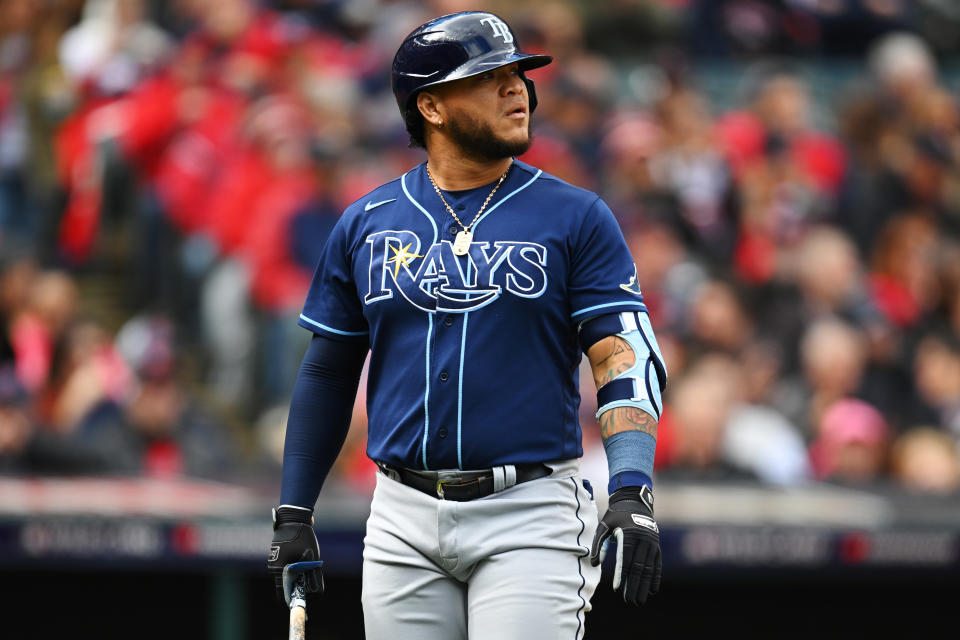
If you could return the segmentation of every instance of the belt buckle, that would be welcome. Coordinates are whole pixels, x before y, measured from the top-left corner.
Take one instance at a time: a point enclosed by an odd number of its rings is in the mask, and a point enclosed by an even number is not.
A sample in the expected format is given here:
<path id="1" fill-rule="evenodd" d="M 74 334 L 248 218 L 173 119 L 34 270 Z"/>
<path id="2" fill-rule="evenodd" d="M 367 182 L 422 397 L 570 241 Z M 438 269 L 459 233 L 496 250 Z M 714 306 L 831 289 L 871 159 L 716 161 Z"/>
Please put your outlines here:
<path id="1" fill-rule="evenodd" d="M 437 478 L 436 485 L 436 494 L 439 499 L 445 499 L 443 487 L 444 484 L 452 481 L 454 479 L 448 478 Z"/>

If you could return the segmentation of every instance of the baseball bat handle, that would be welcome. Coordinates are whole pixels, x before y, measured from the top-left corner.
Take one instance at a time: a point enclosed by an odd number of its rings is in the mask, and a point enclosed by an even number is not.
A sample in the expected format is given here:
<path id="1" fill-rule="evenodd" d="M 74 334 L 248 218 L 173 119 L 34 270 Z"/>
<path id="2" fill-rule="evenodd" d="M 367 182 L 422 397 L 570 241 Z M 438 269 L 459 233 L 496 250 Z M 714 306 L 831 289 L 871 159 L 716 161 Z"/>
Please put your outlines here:
<path id="1" fill-rule="evenodd" d="M 293 606 L 290 610 L 289 640 L 305 640 L 305 634 L 306 612 L 304 606 Z"/>

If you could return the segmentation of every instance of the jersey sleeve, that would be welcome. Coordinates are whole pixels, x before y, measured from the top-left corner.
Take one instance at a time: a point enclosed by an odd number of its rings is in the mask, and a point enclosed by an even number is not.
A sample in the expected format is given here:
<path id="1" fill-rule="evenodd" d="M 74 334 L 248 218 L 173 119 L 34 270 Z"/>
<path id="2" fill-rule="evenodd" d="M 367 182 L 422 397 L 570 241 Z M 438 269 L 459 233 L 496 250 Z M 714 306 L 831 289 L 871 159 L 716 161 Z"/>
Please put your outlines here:
<path id="1" fill-rule="evenodd" d="M 334 228 L 321 255 L 309 289 L 304 307 L 298 321 L 299 325 L 317 334 L 339 341 L 364 342 L 369 339 L 369 331 L 352 273 L 350 247 L 347 237 L 347 227 L 342 216 Z"/>
<path id="2" fill-rule="evenodd" d="M 626 311 L 646 312 L 646 308 L 638 282 L 636 268 L 619 226 L 612 212 L 602 199 L 597 198 L 585 216 L 574 242 L 569 282 L 569 294 L 572 322 L 579 323 L 596 315 Z"/>

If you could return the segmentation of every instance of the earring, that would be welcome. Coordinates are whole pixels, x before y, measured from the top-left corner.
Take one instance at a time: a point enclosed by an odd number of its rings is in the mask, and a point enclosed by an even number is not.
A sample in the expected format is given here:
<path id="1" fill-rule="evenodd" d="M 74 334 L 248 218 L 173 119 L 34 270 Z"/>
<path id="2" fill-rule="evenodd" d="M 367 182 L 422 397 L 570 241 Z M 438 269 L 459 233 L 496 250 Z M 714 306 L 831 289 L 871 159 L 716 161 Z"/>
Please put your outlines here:
<path id="1" fill-rule="evenodd" d="M 442 128 L 443 127 L 443 123 L 442 119 L 440 120 L 438 120 L 437 126 L 438 128 Z"/>

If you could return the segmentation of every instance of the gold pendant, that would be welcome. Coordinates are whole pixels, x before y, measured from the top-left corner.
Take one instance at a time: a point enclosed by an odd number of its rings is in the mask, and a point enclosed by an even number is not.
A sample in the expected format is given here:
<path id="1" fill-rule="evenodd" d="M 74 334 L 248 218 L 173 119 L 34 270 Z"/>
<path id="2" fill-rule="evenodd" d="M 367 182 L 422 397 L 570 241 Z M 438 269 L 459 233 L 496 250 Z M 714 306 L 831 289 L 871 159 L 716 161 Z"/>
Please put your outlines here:
<path id="1" fill-rule="evenodd" d="M 465 230 L 461 230 L 456 237 L 453 246 L 453 253 L 458 256 L 463 256 L 468 254 L 472 240 L 472 232 Z"/>

